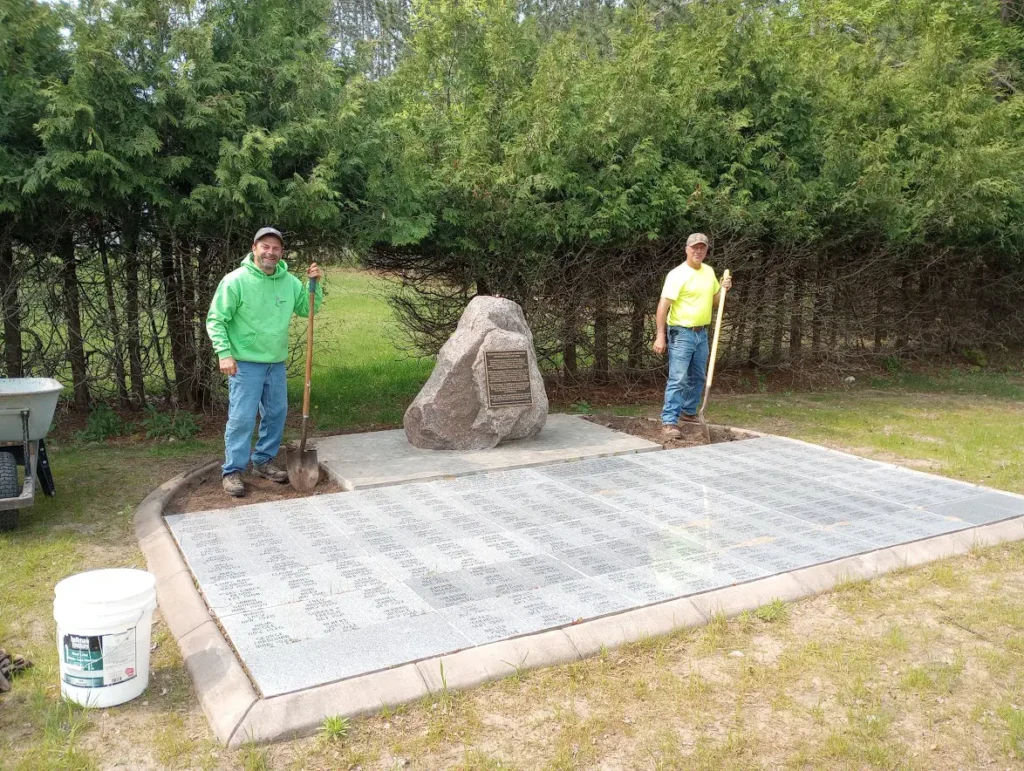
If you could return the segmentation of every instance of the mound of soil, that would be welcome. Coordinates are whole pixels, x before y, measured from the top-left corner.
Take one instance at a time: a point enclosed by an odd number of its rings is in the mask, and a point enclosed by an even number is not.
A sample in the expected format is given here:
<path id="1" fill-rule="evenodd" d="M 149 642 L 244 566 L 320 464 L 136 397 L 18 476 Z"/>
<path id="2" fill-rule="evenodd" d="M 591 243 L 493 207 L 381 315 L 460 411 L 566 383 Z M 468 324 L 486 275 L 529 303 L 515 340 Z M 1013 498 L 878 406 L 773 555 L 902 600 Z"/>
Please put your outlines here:
<path id="1" fill-rule="evenodd" d="M 671 449 L 703 445 L 705 441 L 700 424 L 683 423 L 679 426 L 682 436 L 678 439 L 665 440 L 662 434 L 662 423 L 658 420 L 649 418 L 606 415 L 592 415 L 585 418 L 591 422 L 641 438 L 661 445 L 666 449 Z M 751 434 L 742 430 L 725 427 L 711 426 L 711 443 L 734 441 L 751 438 Z"/>
<path id="2" fill-rule="evenodd" d="M 300 493 L 289 484 L 280 484 L 249 474 L 242 475 L 247 494 L 241 498 L 235 498 L 228 495 L 222 490 L 220 470 L 218 469 L 197 479 L 191 487 L 174 498 L 166 509 L 166 513 L 181 513 L 230 508 L 246 505 L 343 491 L 340 485 L 330 480 L 325 472 L 321 471 L 321 479 L 312 493 Z M 278 463 L 284 468 L 284 457 Z"/>

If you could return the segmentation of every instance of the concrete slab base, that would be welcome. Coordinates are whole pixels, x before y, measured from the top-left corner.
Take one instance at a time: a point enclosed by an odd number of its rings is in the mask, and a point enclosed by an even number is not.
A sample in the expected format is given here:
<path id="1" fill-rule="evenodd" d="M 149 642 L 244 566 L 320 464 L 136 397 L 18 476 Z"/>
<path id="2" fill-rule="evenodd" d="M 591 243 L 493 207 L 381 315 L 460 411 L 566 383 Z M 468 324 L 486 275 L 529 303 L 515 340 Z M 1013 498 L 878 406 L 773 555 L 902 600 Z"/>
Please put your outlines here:
<path id="1" fill-rule="evenodd" d="M 280 740 L 314 733 L 328 715 L 356 716 L 430 695 L 446 688 L 466 688 L 522 670 L 574 661 L 617 646 L 754 609 L 775 599 L 794 601 L 855 580 L 964 553 L 971 548 L 1024 539 L 1024 497 L 893 467 L 791 440 L 766 437 L 749 442 L 586 461 L 526 471 L 507 472 L 173 517 L 175 534 L 190 560 L 186 567 L 160 516 L 165 503 L 191 476 L 186 474 L 156 490 L 136 513 L 137 538 L 158 581 L 158 600 L 216 735 L 226 745 Z M 334 682 L 294 679 L 280 668 L 249 670 L 242 662 L 260 662 L 263 651 L 293 649 L 309 655 L 270 658 L 324 671 Z M 343 641 L 358 660 L 351 675 L 338 668 L 337 653 Z M 210 614 L 212 610 L 244 655 L 241 661 Z M 378 648 L 394 654 L 394 663 L 381 666 Z M 198 592 L 192 576 L 206 589 L 207 601 Z"/>
<path id="2" fill-rule="evenodd" d="M 318 458 L 332 479 L 347 490 L 371 488 L 411 481 L 425 481 L 497 470 L 518 469 L 567 461 L 661 450 L 660 445 L 597 425 L 578 416 L 552 413 L 538 437 L 506 443 L 490 450 L 468 451 L 440 451 L 419 449 L 408 444 L 404 430 L 396 430 L 333 436 L 317 439 Z"/>

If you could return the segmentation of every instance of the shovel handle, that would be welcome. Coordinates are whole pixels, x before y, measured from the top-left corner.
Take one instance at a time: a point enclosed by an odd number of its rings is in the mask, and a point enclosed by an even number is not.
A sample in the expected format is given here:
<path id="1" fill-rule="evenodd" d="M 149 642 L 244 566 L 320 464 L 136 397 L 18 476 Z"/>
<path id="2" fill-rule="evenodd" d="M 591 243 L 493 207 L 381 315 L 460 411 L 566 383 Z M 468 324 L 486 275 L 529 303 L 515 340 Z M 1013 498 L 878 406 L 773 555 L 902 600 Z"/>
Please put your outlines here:
<path id="1" fill-rule="evenodd" d="M 300 454 L 305 450 L 307 435 L 307 430 L 310 414 L 310 400 L 313 348 L 313 339 L 314 325 L 316 278 L 310 278 L 308 282 L 308 289 L 309 293 L 308 306 L 307 338 L 304 391 L 303 398 L 303 416 L 299 448 Z"/>
<path id="2" fill-rule="evenodd" d="M 706 383 L 705 386 L 701 411 L 703 414 L 703 408 L 707 401 L 709 391 L 713 381 L 718 346 L 726 296 L 728 290 L 723 287 L 720 289 L 717 316 L 715 322 L 713 340 L 708 362 Z M 730 278 L 730 272 L 727 268 L 723 273 L 723 280 Z"/>

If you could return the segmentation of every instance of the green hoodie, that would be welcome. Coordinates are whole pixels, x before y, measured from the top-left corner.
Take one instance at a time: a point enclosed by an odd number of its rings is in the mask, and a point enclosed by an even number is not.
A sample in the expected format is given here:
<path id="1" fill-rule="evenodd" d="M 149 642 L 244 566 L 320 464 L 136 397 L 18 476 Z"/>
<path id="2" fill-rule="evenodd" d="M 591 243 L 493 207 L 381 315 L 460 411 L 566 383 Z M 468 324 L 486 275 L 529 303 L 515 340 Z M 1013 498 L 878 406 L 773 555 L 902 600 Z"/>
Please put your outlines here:
<path id="1" fill-rule="evenodd" d="M 293 314 L 304 316 L 308 314 L 308 288 L 296 277 L 289 273 L 285 260 L 280 260 L 274 274 L 269 276 L 256 265 L 251 252 L 243 260 L 240 267 L 225 276 L 217 287 L 207 317 L 207 330 L 218 358 L 231 357 L 240 361 L 271 363 L 286 361 L 288 354 L 288 332 L 290 320 Z M 316 283 L 315 311 L 319 311 L 323 297 L 321 281 Z"/>

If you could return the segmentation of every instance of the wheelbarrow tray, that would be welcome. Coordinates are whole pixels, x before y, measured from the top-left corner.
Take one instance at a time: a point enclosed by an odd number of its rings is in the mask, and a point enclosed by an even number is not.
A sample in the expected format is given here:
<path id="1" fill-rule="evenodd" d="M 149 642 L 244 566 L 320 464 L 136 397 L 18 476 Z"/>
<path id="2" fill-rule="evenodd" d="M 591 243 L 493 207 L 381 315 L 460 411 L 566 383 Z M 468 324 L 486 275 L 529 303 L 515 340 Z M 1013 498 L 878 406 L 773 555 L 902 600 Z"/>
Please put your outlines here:
<path id="1" fill-rule="evenodd" d="M 22 442 L 24 438 L 22 417 L 21 413 L 25 410 L 29 410 L 28 439 L 33 442 L 44 438 L 52 421 L 59 395 L 63 387 L 57 380 L 49 378 L 0 378 L 0 442 Z"/>
<path id="2" fill-rule="evenodd" d="M 20 492 L 17 496 L 0 498 L 0 530 L 11 530 L 17 523 L 15 510 L 31 506 L 34 501 L 36 476 L 39 469 L 40 442 L 44 439 L 53 418 L 59 395 L 63 388 L 58 381 L 48 378 L 0 378 L 0 452 L 5 452 L 5 445 L 10 445 L 26 468 Z"/>

